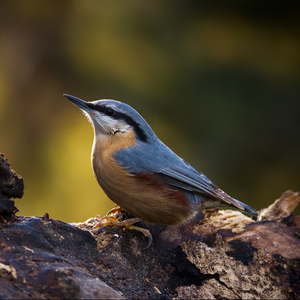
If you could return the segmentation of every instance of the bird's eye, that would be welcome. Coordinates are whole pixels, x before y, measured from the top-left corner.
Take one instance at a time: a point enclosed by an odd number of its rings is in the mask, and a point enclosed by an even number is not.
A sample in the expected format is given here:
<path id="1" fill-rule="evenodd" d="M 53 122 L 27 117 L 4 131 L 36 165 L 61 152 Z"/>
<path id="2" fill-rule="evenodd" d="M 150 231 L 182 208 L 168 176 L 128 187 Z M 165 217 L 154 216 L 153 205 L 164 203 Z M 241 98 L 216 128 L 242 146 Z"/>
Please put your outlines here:
<path id="1" fill-rule="evenodd" d="M 112 116 L 115 112 L 113 109 L 108 107 L 107 109 L 106 107 L 105 114 L 108 116 Z"/>

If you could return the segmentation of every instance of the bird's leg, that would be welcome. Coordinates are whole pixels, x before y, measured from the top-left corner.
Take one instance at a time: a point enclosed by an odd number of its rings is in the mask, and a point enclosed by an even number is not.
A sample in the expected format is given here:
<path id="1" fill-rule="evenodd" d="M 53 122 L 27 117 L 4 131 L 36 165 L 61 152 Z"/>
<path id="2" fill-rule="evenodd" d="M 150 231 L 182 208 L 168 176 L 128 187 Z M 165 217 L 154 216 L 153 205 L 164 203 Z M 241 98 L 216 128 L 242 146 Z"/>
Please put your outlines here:
<path id="1" fill-rule="evenodd" d="M 116 216 L 118 214 L 121 209 L 121 207 L 120 206 L 116 204 L 114 208 L 113 208 L 109 211 L 108 212 L 105 216 L 100 219 L 98 223 L 94 226 L 94 229 L 107 225 L 110 225 L 105 223 L 109 223 L 108 222 L 108 220 L 112 220 L 110 221 L 117 223 L 119 222 Z M 102 223 L 105 222 L 104 224 Z M 111 226 L 113 226 L 112 224 Z M 106 219 L 106 222 L 105 221 Z"/>
<path id="2" fill-rule="evenodd" d="M 122 208 L 118 205 L 116 203 L 115 207 L 110 210 L 106 215 L 107 216 L 114 215 L 118 214 L 121 209 L 122 211 Z"/>
<path id="3" fill-rule="evenodd" d="M 116 217 L 116 215 L 119 211 L 121 209 L 120 206 L 116 205 L 116 207 L 112 209 L 108 212 L 106 216 L 102 217 L 99 221 L 94 227 L 94 229 L 105 226 L 123 227 L 130 230 L 134 230 L 142 232 L 145 236 L 149 238 L 148 245 L 142 250 L 149 248 L 152 243 L 152 236 L 149 230 L 135 226 L 132 225 L 136 223 L 142 221 L 142 219 L 140 218 L 133 218 L 127 219 L 123 221 L 119 221 Z"/>

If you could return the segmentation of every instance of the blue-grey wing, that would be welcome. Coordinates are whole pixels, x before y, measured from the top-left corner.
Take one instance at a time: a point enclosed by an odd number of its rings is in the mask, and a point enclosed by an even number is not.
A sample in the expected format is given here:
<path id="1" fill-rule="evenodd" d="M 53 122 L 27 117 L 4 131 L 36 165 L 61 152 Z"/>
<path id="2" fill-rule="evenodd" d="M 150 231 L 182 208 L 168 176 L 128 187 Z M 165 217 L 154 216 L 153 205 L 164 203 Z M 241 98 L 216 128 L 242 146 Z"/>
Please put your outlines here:
<path id="1" fill-rule="evenodd" d="M 242 210 L 243 210 L 243 206 L 237 202 L 223 191 L 202 173 L 198 171 L 178 156 L 170 149 L 160 141 L 159 142 L 152 144 L 150 148 L 148 144 L 143 144 L 120 150 L 115 154 L 115 158 L 120 164 L 128 169 L 130 173 L 135 174 L 142 172 L 152 173 L 157 175 L 165 182 L 171 186 L 178 188 L 187 192 L 213 199 L 221 200 Z"/>
<path id="2" fill-rule="evenodd" d="M 183 189 L 189 192 L 197 194 L 212 199 L 221 200 L 224 202 L 234 206 L 239 209 L 243 210 L 243 206 L 241 205 L 234 199 L 227 194 L 216 185 L 207 177 L 203 173 L 199 172 L 194 169 L 196 172 L 185 170 L 182 173 L 182 169 L 176 166 L 174 167 L 169 167 L 164 169 L 159 173 L 163 177 L 165 181 L 172 186 Z"/>
<path id="3" fill-rule="evenodd" d="M 231 197 L 222 190 L 217 186 L 208 178 L 203 174 L 199 172 L 192 167 L 186 163 L 188 167 L 182 173 L 182 169 L 178 170 L 178 168 L 166 168 L 162 170 L 160 174 L 161 174 L 165 177 L 165 181 L 172 186 L 180 188 L 197 195 L 203 196 L 207 197 L 211 199 L 221 200 L 226 203 L 236 208 L 241 210 L 245 213 L 251 216 L 252 218 L 257 219 L 258 215 L 257 211 L 251 207 Z"/>

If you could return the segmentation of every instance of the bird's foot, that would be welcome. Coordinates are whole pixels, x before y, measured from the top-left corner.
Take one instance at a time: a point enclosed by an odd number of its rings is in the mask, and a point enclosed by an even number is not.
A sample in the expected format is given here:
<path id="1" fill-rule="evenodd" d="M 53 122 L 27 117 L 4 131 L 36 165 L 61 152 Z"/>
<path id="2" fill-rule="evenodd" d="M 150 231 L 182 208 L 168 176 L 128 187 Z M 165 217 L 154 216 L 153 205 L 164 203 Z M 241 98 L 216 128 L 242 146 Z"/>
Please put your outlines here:
<path id="1" fill-rule="evenodd" d="M 106 216 L 102 217 L 99 221 L 94 227 L 94 229 L 97 229 L 101 227 L 106 226 L 123 227 L 130 230 L 134 230 L 142 232 L 148 239 L 148 245 L 142 250 L 144 250 L 150 247 L 152 243 L 152 236 L 149 230 L 132 225 L 143 220 L 140 218 L 132 218 L 121 221 L 119 221 L 116 217 L 116 216 L 121 208 L 117 205 L 116 207 L 109 211 Z"/>
<path id="2" fill-rule="evenodd" d="M 117 215 L 120 211 L 121 210 L 123 210 L 120 206 L 116 204 L 115 207 L 110 210 L 106 215 L 107 216 L 113 216 Z"/>

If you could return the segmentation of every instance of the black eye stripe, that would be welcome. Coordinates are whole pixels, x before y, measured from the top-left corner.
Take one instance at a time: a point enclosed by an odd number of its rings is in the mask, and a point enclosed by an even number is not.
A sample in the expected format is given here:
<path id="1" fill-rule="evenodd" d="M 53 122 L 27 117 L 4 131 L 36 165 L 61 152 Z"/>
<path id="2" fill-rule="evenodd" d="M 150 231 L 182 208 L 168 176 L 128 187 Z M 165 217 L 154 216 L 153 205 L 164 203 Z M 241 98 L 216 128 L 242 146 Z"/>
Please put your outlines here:
<path id="1" fill-rule="evenodd" d="M 134 128 L 136 134 L 138 139 L 143 142 L 147 142 L 148 140 L 147 136 L 144 131 L 137 122 L 136 122 L 129 116 L 123 113 L 118 112 L 114 112 L 116 113 L 112 116 L 115 119 L 122 120 L 126 122 L 126 123 Z"/>
<path id="2" fill-rule="evenodd" d="M 143 142 L 147 142 L 148 140 L 147 136 L 144 131 L 136 121 L 135 121 L 129 116 L 124 113 L 118 112 L 111 108 L 107 106 L 103 105 L 96 105 L 92 104 L 94 105 L 89 107 L 93 109 L 94 109 L 111 117 L 117 120 L 121 120 L 125 121 L 128 125 L 132 126 L 135 132 L 138 139 Z"/>
<path id="3" fill-rule="evenodd" d="M 109 107 L 108 106 L 104 112 L 107 116 L 113 116 L 115 112 L 116 111 L 111 108 Z"/>

